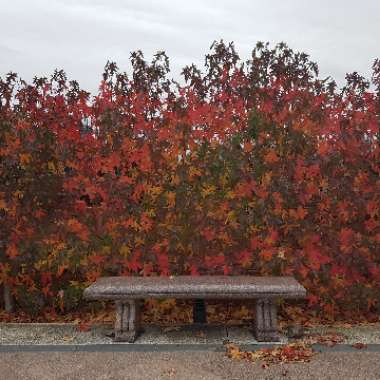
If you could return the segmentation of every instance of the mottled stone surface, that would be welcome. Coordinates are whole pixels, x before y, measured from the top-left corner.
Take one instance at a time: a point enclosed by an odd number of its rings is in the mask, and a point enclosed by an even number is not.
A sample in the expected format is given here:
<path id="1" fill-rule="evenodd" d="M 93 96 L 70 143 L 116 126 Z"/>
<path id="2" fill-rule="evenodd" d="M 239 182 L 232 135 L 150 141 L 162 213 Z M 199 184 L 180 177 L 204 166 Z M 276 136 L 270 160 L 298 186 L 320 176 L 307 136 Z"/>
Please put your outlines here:
<path id="1" fill-rule="evenodd" d="M 140 300 L 131 300 L 129 301 L 116 301 L 116 316 L 115 323 L 114 340 L 118 342 L 128 342 L 133 343 L 141 332 L 140 321 L 141 321 L 140 310 Z"/>
<path id="2" fill-rule="evenodd" d="M 292 277 L 265 277 L 243 276 L 179 276 L 177 277 L 106 277 L 100 278 L 93 284 L 85 290 L 84 297 L 88 299 L 99 300 L 125 300 L 147 298 L 177 298 L 190 299 L 194 298 L 207 299 L 252 299 L 275 298 L 301 298 L 306 296 L 306 289 L 301 285 Z"/>
<path id="3" fill-rule="evenodd" d="M 254 330 L 257 341 L 279 341 L 280 339 L 277 326 L 277 305 L 276 300 L 268 299 L 260 299 L 255 301 L 255 317 Z"/>

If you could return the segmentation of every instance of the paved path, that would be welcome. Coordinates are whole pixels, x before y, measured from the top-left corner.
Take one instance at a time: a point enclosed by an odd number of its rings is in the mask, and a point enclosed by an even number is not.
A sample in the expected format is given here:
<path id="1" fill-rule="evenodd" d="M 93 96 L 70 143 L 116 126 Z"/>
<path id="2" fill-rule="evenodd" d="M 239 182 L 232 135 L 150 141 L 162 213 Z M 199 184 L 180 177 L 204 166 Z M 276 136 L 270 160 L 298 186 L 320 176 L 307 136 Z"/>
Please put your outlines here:
<path id="1" fill-rule="evenodd" d="M 222 353 L 212 352 L 189 352 L 155 353 L 130 352 L 124 353 L 117 352 L 89 353 L 84 352 L 76 353 L 72 352 L 24 353 L 0 353 L 0 378 L 8 380 L 24 380 L 28 379 L 49 380 L 95 380 L 99 379 L 144 380 L 175 380 L 188 380 L 192 379 L 201 380 L 276 379 L 298 379 L 303 380 L 322 379 L 343 380 L 356 379 L 375 380 L 380 378 L 380 353 L 357 352 L 353 353 L 325 353 L 319 354 L 312 359 L 310 363 L 299 363 L 272 365 L 267 369 L 263 369 L 260 365 L 244 361 L 231 360 Z"/>

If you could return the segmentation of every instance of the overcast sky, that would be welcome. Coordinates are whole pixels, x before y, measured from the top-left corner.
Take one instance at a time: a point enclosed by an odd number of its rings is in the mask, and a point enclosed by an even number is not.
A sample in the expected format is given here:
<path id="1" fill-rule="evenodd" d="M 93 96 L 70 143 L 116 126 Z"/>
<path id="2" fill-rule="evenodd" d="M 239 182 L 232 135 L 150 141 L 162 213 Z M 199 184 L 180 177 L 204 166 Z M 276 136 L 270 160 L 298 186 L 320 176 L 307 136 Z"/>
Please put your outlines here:
<path id="1" fill-rule="evenodd" d="M 170 58 L 173 76 L 177 79 L 181 68 L 193 62 L 202 66 L 205 55 L 214 40 L 234 41 L 239 55 L 246 60 L 257 41 L 275 43 L 284 41 L 295 50 L 305 51 L 318 63 L 322 76 L 332 75 L 341 85 L 346 72 L 358 71 L 369 78 L 374 59 L 380 56 L 380 0 L 374 0 L 265 0 L 80 0 L 0 0 L 0 77 L 12 70 L 28 81 L 35 76 L 47 76 L 57 68 L 65 69 L 70 79 L 76 79 L 84 89 L 96 92 L 106 60 L 115 60 L 121 68 L 127 70 L 130 51 L 141 49 L 147 59 L 151 59 L 153 53 L 164 49 Z"/>

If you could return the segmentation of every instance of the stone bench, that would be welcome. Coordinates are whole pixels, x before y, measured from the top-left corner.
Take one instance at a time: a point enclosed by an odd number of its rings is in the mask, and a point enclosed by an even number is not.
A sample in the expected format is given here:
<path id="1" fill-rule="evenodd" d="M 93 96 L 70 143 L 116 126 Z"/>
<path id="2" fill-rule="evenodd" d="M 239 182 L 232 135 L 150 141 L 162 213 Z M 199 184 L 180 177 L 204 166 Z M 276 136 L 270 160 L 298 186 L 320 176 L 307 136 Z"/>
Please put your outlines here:
<path id="1" fill-rule="evenodd" d="M 265 277 L 243 276 L 179 276 L 175 277 L 103 277 L 84 290 L 84 297 L 89 300 L 113 300 L 116 304 L 115 341 L 134 342 L 140 331 L 140 300 L 147 298 L 162 299 L 166 298 L 185 299 L 201 299 L 254 300 L 255 310 L 254 332 L 257 341 L 278 341 L 280 338 L 277 327 L 277 301 L 282 298 L 287 299 L 304 298 L 306 294 L 306 289 L 291 277 Z"/>

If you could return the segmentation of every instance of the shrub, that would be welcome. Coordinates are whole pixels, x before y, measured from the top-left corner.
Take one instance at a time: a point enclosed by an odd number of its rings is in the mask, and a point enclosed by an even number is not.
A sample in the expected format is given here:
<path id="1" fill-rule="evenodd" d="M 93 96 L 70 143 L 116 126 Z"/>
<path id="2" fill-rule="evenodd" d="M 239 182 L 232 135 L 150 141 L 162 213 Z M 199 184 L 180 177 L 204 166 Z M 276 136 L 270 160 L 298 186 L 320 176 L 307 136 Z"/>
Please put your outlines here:
<path id="1" fill-rule="evenodd" d="M 29 85 L 10 74 L 0 81 L 0 216 L 2 225 L 0 238 L 4 247 L 0 253 L 0 282 L 11 286 L 19 305 L 26 310 L 25 291 L 41 299 L 40 306 L 66 311 L 79 306 L 81 290 L 101 275 L 253 274 L 294 275 L 308 290 L 310 307 L 318 312 L 332 316 L 360 313 L 368 315 L 378 311 L 380 260 L 380 160 L 379 156 L 380 62 L 374 62 L 372 85 L 356 73 L 347 76 L 347 83 L 340 92 L 332 80 L 319 78 L 317 65 L 302 53 L 295 53 L 283 43 L 274 47 L 258 43 L 250 60 L 243 66 L 232 44 L 213 43 L 211 54 L 206 56 L 206 71 L 203 75 L 194 65 L 183 68 L 184 86 L 168 79 L 169 63 L 164 53 L 158 53 L 150 64 L 145 61 L 141 52 L 132 53 L 133 72 L 129 78 L 113 62 L 106 65 L 98 95 L 92 98 L 59 70 L 49 79 L 37 78 Z"/>

